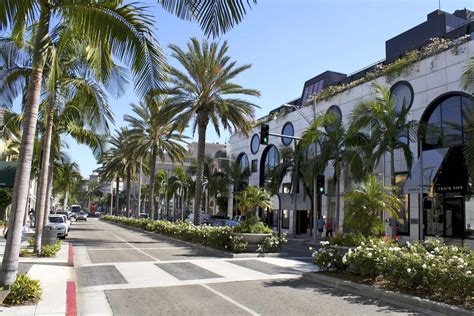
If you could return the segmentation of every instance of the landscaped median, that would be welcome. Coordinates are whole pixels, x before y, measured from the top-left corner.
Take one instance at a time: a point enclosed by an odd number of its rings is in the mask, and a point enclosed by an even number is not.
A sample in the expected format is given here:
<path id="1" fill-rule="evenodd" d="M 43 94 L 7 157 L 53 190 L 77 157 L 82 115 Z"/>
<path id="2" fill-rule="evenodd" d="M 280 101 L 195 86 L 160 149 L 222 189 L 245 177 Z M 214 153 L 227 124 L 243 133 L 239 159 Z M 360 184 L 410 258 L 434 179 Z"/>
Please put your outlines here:
<path id="1" fill-rule="evenodd" d="M 418 296 L 412 299 L 413 306 L 422 309 L 434 309 L 442 313 L 452 311 L 460 314 L 474 310 L 474 253 L 465 248 L 444 244 L 441 240 L 433 239 L 422 242 L 399 244 L 396 240 L 388 238 L 360 238 L 356 247 L 342 247 L 328 241 L 321 242 L 321 248 L 314 251 L 313 256 L 315 262 L 320 268 L 320 272 L 307 275 L 307 278 L 332 286 L 349 290 L 386 300 L 399 305 L 411 306 L 409 297 Z M 444 306 L 436 302 L 440 302 L 463 308 L 457 310 Z M 389 292 L 384 290 L 399 292 L 404 294 Z"/>
<path id="2" fill-rule="evenodd" d="M 239 253 L 246 252 L 248 244 L 243 237 L 235 234 L 233 227 L 216 227 L 204 225 L 196 226 L 190 223 L 162 221 L 155 221 L 148 219 L 138 219 L 116 216 L 107 215 L 100 218 L 103 220 L 145 230 L 184 241 L 202 245 L 233 253 Z M 274 252 L 278 252 L 286 242 L 286 235 L 273 234 L 264 239 L 262 243 L 258 245 L 257 252 L 263 253 Z"/>

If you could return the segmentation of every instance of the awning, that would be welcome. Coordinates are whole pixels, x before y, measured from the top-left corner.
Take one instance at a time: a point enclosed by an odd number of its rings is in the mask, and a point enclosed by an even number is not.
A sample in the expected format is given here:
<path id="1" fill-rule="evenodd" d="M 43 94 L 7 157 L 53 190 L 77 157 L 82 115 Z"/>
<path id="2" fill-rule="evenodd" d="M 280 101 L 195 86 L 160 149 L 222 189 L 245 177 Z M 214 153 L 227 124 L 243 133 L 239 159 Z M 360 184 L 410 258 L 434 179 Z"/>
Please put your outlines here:
<path id="1" fill-rule="evenodd" d="M 293 194 L 289 193 L 278 193 L 271 196 L 271 200 L 273 203 L 273 209 L 276 210 L 278 209 L 283 210 L 294 210 L 294 199 Z M 311 198 L 301 193 L 297 194 L 297 195 L 297 210 L 304 210 L 311 209 Z"/>
<path id="2" fill-rule="evenodd" d="M 14 185 L 15 174 L 18 163 L 19 162 L 10 162 L 0 161 L 0 187 L 13 187 Z"/>
<path id="3" fill-rule="evenodd" d="M 435 149 L 421 152 L 423 153 L 418 160 L 412 168 L 410 177 L 408 178 L 403 187 L 403 193 L 420 193 L 420 186 L 423 185 L 423 192 L 427 192 L 432 184 L 433 180 L 436 176 L 442 163 L 448 152 L 449 148 L 443 148 L 439 149 Z M 421 181 L 421 170 L 423 167 L 423 181 Z"/>

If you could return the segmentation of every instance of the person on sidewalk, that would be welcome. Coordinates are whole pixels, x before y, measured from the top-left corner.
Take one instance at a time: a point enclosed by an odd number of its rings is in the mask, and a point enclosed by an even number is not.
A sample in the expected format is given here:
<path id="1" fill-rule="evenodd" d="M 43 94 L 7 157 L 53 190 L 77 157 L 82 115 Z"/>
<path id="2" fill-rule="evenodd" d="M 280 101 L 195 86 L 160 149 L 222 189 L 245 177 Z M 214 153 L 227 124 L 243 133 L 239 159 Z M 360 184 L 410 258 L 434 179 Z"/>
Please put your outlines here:
<path id="1" fill-rule="evenodd" d="M 331 217 L 328 217 L 328 219 L 326 225 L 326 237 L 330 236 L 333 237 L 333 221 Z"/>
<path id="2" fill-rule="evenodd" d="M 321 237 L 324 229 L 325 224 L 324 217 L 319 216 L 318 220 L 317 221 L 318 237 Z"/>

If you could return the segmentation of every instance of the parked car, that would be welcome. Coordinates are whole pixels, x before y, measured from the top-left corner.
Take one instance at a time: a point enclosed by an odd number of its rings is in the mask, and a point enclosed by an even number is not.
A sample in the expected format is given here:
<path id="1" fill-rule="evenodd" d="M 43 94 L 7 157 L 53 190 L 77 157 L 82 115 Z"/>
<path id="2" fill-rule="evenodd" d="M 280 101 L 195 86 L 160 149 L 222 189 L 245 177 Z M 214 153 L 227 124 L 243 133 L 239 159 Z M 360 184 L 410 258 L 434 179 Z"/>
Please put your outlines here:
<path id="1" fill-rule="evenodd" d="M 216 220 L 212 221 L 211 226 L 218 226 L 222 227 L 225 226 L 234 227 L 240 225 L 240 222 L 238 221 L 227 219 L 214 219 Z"/>
<path id="2" fill-rule="evenodd" d="M 245 215 L 237 215 L 235 216 L 234 216 L 233 220 L 240 222 L 244 221 L 245 219 Z"/>
<path id="3" fill-rule="evenodd" d="M 66 221 L 64 215 L 57 215 L 53 214 L 48 217 L 50 224 L 48 225 L 56 227 L 58 231 L 58 235 L 57 236 L 62 239 L 66 238 L 68 234 L 68 229 Z"/>
<path id="4" fill-rule="evenodd" d="M 206 213 L 201 213 L 200 216 L 200 220 L 201 224 L 209 224 L 212 222 L 211 215 Z M 194 221 L 194 214 L 192 213 L 188 215 L 188 216 L 185 220 L 185 222 L 189 223 L 193 223 Z"/>
<path id="5" fill-rule="evenodd" d="M 87 221 L 88 216 L 89 215 L 85 212 L 82 211 L 78 213 L 76 219 L 76 221 L 81 221 L 79 220 Z"/>
<path id="6" fill-rule="evenodd" d="M 67 215 L 63 214 L 63 212 L 59 213 L 58 211 L 55 215 L 59 215 L 63 217 L 65 220 L 67 226 L 67 230 L 69 231 L 71 226 L 71 222 L 68 218 Z"/>
<path id="7" fill-rule="evenodd" d="M 99 217 L 101 216 L 101 212 L 97 211 L 94 213 L 94 217 L 100 218 Z"/>
<path id="8" fill-rule="evenodd" d="M 140 213 L 138 216 L 138 218 L 136 214 L 131 215 L 130 217 L 132 218 L 147 219 L 149 218 L 149 214 L 145 213 Z"/>

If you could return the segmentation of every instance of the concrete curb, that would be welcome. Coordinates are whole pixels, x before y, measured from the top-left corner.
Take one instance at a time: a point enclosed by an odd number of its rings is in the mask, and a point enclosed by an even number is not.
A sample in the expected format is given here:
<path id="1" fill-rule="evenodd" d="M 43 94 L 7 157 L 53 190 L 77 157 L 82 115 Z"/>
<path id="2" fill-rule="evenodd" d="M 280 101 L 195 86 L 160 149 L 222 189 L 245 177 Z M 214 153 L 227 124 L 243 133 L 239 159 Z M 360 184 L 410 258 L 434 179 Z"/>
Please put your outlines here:
<path id="1" fill-rule="evenodd" d="M 178 239 L 171 237 L 148 231 L 142 229 L 104 220 L 100 220 L 103 222 L 119 226 L 128 229 L 143 233 L 152 236 L 159 236 L 159 237 L 169 241 L 180 243 L 187 246 L 207 251 L 215 255 L 230 258 L 252 258 L 275 257 L 285 257 L 288 255 L 285 253 L 234 253 L 228 252 L 214 248 Z"/>
<path id="2" fill-rule="evenodd" d="M 329 276 L 316 272 L 308 272 L 303 274 L 302 278 L 309 281 L 316 283 L 323 286 L 330 287 L 342 290 L 381 301 L 398 307 L 404 308 L 431 315 L 468 315 L 472 316 L 474 312 L 462 308 L 406 294 L 385 290 L 362 284 Z"/>

